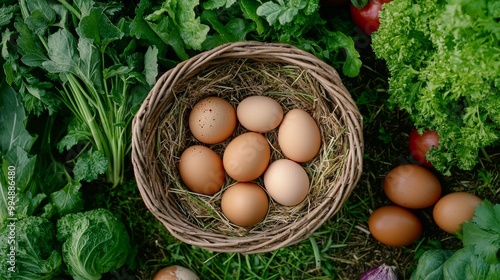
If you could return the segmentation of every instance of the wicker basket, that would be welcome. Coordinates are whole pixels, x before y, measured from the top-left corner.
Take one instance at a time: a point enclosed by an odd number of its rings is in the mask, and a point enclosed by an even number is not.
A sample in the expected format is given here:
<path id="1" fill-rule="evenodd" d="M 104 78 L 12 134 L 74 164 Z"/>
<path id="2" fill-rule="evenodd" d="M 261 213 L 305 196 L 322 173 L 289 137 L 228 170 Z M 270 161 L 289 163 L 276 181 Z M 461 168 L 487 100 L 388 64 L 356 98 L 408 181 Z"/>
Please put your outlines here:
<path id="1" fill-rule="evenodd" d="M 163 74 L 152 89 L 133 120 L 132 159 L 136 180 L 143 200 L 147 207 L 172 235 L 186 243 L 219 252 L 259 253 L 272 251 L 304 240 L 339 210 L 357 184 L 362 171 L 363 143 L 362 118 L 353 100 L 334 69 L 310 54 L 289 45 L 253 42 L 238 42 L 224 45 L 195 56 Z M 250 229 L 244 229 L 223 223 L 224 217 L 218 209 L 220 194 L 210 197 L 191 193 L 184 187 L 176 172 L 176 161 L 185 147 L 197 142 L 189 134 L 187 127 L 183 122 L 195 101 L 207 95 L 218 95 L 234 103 L 243 96 L 254 94 L 272 95 L 282 103 L 286 111 L 294 107 L 299 107 L 309 112 L 316 120 L 322 132 L 323 141 L 320 155 L 304 166 L 311 177 L 311 190 L 321 187 L 317 194 L 311 193 L 306 201 L 294 207 L 283 210 L 278 206 L 271 206 L 267 218 L 268 222 Z M 272 150 L 271 160 L 283 157 L 272 135 L 268 135 Z M 215 150 L 223 149 L 227 142 L 211 147 Z M 245 74 L 257 75 L 255 80 L 249 81 Z M 233 183 L 229 177 L 223 190 Z M 288 212 L 290 217 L 275 217 Z"/>

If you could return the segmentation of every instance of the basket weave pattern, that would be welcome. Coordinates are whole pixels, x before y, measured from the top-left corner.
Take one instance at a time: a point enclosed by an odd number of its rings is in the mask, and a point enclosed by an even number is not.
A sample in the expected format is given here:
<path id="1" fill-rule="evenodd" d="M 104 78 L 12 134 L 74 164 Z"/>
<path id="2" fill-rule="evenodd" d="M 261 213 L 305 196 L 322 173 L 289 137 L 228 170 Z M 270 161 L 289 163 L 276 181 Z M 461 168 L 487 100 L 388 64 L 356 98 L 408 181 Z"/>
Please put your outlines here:
<path id="1" fill-rule="evenodd" d="M 133 120 L 132 159 L 136 179 L 143 201 L 155 217 L 162 222 L 172 235 L 186 243 L 214 251 L 225 252 L 257 253 L 272 251 L 304 240 L 339 210 L 357 184 L 362 171 L 363 144 L 362 118 L 353 100 L 334 69 L 312 55 L 289 45 L 252 42 L 238 42 L 224 45 L 193 57 L 181 63 L 161 76 L 152 89 Z M 269 222 L 249 230 L 227 227 L 208 219 L 207 223 L 216 225 L 211 227 L 200 224 L 200 220 L 191 218 L 197 215 L 207 215 L 181 201 L 194 195 L 186 191 L 175 172 L 177 159 L 181 152 L 195 140 L 187 137 L 188 129 L 175 120 L 165 121 L 175 110 L 183 118 L 187 117 L 189 106 L 202 97 L 216 94 L 235 103 L 234 90 L 241 96 L 254 94 L 244 92 L 249 89 L 266 91 L 268 95 L 273 94 L 285 108 L 298 107 L 308 111 L 316 120 L 322 131 L 323 142 L 319 157 L 308 164 L 308 172 L 311 179 L 311 190 L 320 185 L 324 188 L 312 193 L 307 200 L 289 211 L 297 213 L 279 223 L 282 217 L 274 216 L 280 207 L 271 206 L 267 218 Z M 276 86 L 271 83 L 261 85 L 235 78 L 231 75 L 239 71 L 254 71 L 260 74 L 267 71 L 277 74 L 270 79 L 276 79 Z M 275 159 L 282 156 L 274 138 L 270 135 L 269 140 Z M 215 198 L 200 197 L 209 201 L 217 200 L 217 194 Z M 223 84 L 215 82 L 214 76 L 219 77 Z M 166 135 L 175 136 L 173 140 L 167 140 Z M 297 84 L 310 86 L 311 90 L 302 87 Z M 335 170 L 330 172 L 331 165 L 335 164 Z M 303 83 L 297 83 L 297 79 L 304 79 Z M 220 74 L 222 67 L 227 71 Z M 284 81 L 274 77 L 283 77 Z M 288 72 L 292 77 L 285 77 Z"/>

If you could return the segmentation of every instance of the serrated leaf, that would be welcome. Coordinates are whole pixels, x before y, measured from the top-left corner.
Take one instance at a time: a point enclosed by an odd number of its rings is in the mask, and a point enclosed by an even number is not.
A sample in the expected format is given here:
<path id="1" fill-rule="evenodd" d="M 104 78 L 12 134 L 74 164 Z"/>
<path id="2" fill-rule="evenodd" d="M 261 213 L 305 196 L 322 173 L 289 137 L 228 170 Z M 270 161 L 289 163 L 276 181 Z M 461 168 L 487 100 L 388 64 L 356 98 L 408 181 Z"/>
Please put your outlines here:
<path id="1" fill-rule="evenodd" d="M 156 33 L 168 34 L 174 32 L 181 38 L 184 46 L 189 49 L 200 50 L 202 44 L 206 38 L 210 28 L 206 25 L 201 23 L 200 18 L 196 16 L 195 9 L 199 4 L 199 0 L 184 1 L 178 0 L 164 1 L 161 8 L 156 10 L 145 18 Z M 164 28 L 158 28 L 153 25 L 151 25 L 160 22 Z M 178 52 L 178 46 L 172 45 Z M 172 30 L 167 33 L 166 30 Z M 166 42 L 163 37 L 162 39 L 165 43 Z M 168 19 L 167 23 L 164 19 Z"/>
<path id="2" fill-rule="evenodd" d="M 51 22 L 55 20 L 56 15 L 55 11 L 54 11 L 46 0 L 31 0 L 26 2 L 28 10 L 32 13 L 35 11 L 39 11 L 49 22 Z"/>
<path id="3" fill-rule="evenodd" d="M 25 64 L 32 67 L 37 67 L 41 66 L 43 62 L 49 60 L 49 59 L 39 40 L 34 36 L 25 24 L 17 22 L 14 26 L 19 34 L 17 41 L 20 53 L 22 54 L 21 61 Z"/>
<path id="4" fill-rule="evenodd" d="M 19 6 L 17 5 L 11 5 L 9 6 L 4 6 L 0 7 L 0 27 L 2 27 L 9 24 L 14 15 L 14 14 L 19 8 Z"/>
<path id="5" fill-rule="evenodd" d="M 490 264 L 496 264 L 500 263 L 500 259 L 497 255 L 500 249 L 500 204 L 493 205 L 490 201 L 484 200 L 483 202 L 476 206 L 472 221 L 466 222 L 462 225 L 462 241 L 465 246 L 473 247 L 474 253 L 485 259 Z"/>
<path id="6" fill-rule="evenodd" d="M 499 239 L 500 237 L 500 204 L 493 205 L 489 200 L 483 200 L 483 202 L 476 206 L 474 214 L 472 221 L 479 227 L 486 230 L 499 233 Z"/>
<path id="7" fill-rule="evenodd" d="M 73 171 L 75 180 L 82 181 L 90 182 L 97 179 L 100 174 L 104 174 L 107 170 L 108 166 L 108 160 L 102 152 L 90 150 L 81 154 L 76 161 Z"/>
<path id="8" fill-rule="evenodd" d="M 43 35 L 49 27 L 51 23 L 40 10 L 35 10 L 25 19 L 25 23 L 34 34 L 39 35 Z"/>
<path id="9" fill-rule="evenodd" d="M 56 17 L 56 12 L 52 8 L 50 4 L 45 0 L 34 0 L 32 1 L 27 1 L 26 5 L 29 12 L 28 16 L 24 21 L 29 28 L 34 34 L 39 35 L 43 35 L 51 25 L 55 23 Z"/>
<path id="10" fill-rule="evenodd" d="M 112 24 L 102 9 L 96 8 L 92 8 L 89 15 L 82 18 L 76 30 L 80 37 L 86 38 L 90 39 L 98 45 L 102 47 L 105 46 L 112 41 L 122 38 L 124 34 L 119 28 Z"/>
<path id="11" fill-rule="evenodd" d="M 70 121 L 67 129 L 67 133 L 57 144 L 57 148 L 61 154 L 65 150 L 69 150 L 76 145 L 81 141 L 90 140 L 91 134 L 86 124 L 82 123 L 75 118 Z"/>
<path id="12" fill-rule="evenodd" d="M 63 72 L 77 73 L 78 63 L 78 57 L 76 53 L 76 41 L 72 34 L 65 29 L 60 29 L 60 30 L 52 34 L 48 37 L 48 55 L 50 60 L 43 62 L 42 65 L 48 72 L 53 73 L 65 73 Z"/>
<path id="13" fill-rule="evenodd" d="M 23 102 L 27 110 L 31 113 L 36 115 L 40 115 L 44 110 L 48 110 L 49 115 L 51 115 L 58 111 L 61 102 L 53 93 L 44 88 L 42 83 L 34 85 L 24 84 L 26 90 L 28 94 L 25 93 L 23 96 Z"/>
<path id="14" fill-rule="evenodd" d="M 270 25 L 275 25 L 281 15 L 284 11 L 283 7 L 271 1 L 268 1 L 259 6 L 256 11 L 257 15 L 260 16 L 265 17 L 267 21 Z"/>

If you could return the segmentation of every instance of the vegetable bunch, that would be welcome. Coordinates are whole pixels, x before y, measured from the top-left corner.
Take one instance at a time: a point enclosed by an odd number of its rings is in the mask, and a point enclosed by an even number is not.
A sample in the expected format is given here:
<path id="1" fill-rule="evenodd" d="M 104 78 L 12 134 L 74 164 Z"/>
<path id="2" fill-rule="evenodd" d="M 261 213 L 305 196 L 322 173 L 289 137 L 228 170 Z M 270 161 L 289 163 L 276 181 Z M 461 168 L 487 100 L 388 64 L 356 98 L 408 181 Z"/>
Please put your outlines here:
<path id="1" fill-rule="evenodd" d="M 15 224 L 17 235 L 14 243 L 10 242 L 9 235 L 12 229 L 8 227 L 0 228 L 0 251 L 3 256 L 13 255 L 12 261 L 3 260 L 0 264 L 0 278 L 5 279 L 53 279 L 65 274 L 66 269 L 73 279 L 101 279 L 102 274 L 119 268 L 124 265 L 130 255 L 130 239 L 123 223 L 107 210 L 99 208 L 89 211 L 66 215 L 59 220 L 56 227 L 49 219 L 39 216 L 31 216 L 18 220 Z"/>
<path id="2" fill-rule="evenodd" d="M 145 39 L 158 48 L 160 57 L 163 65 L 171 65 L 176 62 L 175 56 L 167 55 L 171 49 L 180 60 L 185 60 L 198 51 L 208 50 L 225 43 L 247 40 L 288 43 L 313 54 L 337 67 L 342 68 L 343 73 L 347 76 L 353 77 L 359 74 L 361 63 L 353 39 L 345 34 L 334 26 L 328 25 L 326 20 L 321 17 L 319 11 L 319 0 L 294 0 L 290 1 L 278 0 L 261 1 L 257 0 L 212 0 L 206 1 L 201 4 L 199 0 L 168 0 L 164 1 L 150 0 L 141 0 L 135 11 L 136 15 L 130 26 L 130 32 L 138 38 Z"/>
<path id="3" fill-rule="evenodd" d="M 115 2 L 103 3 L 86 0 L 69 3 L 64 0 L 54 2 L 43 0 L 26 1 L 20 0 L 19 4 L 21 16 L 14 24 L 15 32 L 10 30 L 3 33 L 4 67 L 7 82 L 20 90 L 26 110 L 39 115 L 47 109 L 50 114 L 59 113 L 69 116 L 70 122 L 66 134 L 57 145 L 60 152 L 78 147 L 78 155 L 73 169 L 75 180 L 94 181 L 99 174 L 106 173 L 108 181 L 115 186 L 124 182 L 125 157 L 130 148 L 130 125 L 134 111 L 157 78 L 157 51 L 155 47 L 149 47 L 145 52 L 139 51 L 138 42 L 128 32 L 127 18 L 120 15 L 121 6 Z"/>
<path id="4" fill-rule="evenodd" d="M 497 145 L 500 134 L 500 74 L 500 47 L 498 43 L 500 39 L 499 1 L 480 0 L 476 1 L 462 0 L 432 1 L 396 0 L 385 5 L 380 15 L 380 28 L 373 36 L 372 46 L 377 56 L 385 60 L 391 75 L 389 82 L 390 105 L 407 111 L 420 132 L 426 129 L 436 131 L 440 138 L 439 147 L 431 149 L 426 157 L 439 171 L 450 175 L 450 169 L 455 166 L 465 170 L 471 170 L 479 160 L 478 153 L 487 147 Z"/>

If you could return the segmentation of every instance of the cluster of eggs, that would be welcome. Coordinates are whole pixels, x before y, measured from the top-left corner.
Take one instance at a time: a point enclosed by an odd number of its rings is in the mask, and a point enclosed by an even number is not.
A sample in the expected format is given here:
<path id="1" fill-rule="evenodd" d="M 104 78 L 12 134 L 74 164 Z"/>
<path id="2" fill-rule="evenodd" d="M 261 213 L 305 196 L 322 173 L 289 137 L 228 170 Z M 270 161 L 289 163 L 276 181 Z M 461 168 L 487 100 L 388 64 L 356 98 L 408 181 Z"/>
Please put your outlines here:
<path id="1" fill-rule="evenodd" d="M 409 245 L 418 239 L 422 233 L 422 225 L 420 219 L 414 214 L 414 210 L 432 207 L 434 222 L 443 230 L 452 234 L 460 230 L 462 223 L 472 219 L 475 207 L 482 201 L 478 196 L 464 192 L 455 192 L 442 196 L 442 189 L 441 184 L 437 177 L 428 169 L 419 165 L 411 164 L 405 164 L 393 168 L 385 177 L 383 189 L 387 197 L 395 205 L 386 205 L 375 210 L 371 215 L 368 222 L 369 229 L 374 238 L 386 245 L 399 247 Z"/>
<path id="2" fill-rule="evenodd" d="M 269 196 L 276 202 L 285 206 L 293 206 L 302 202 L 308 195 L 310 182 L 306 171 L 301 164 L 311 160 L 318 154 L 321 144 L 320 130 L 314 119 L 303 109 L 292 109 L 285 114 L 281 105 L 274 98 L 258 95 L 245 98 L 238 103 L 236 111 L 231 103 L 220 97 L 207 97 L 196 102 L 189 115 L 189 128 L 192 134 L 200 143 L 189 147 L 181 154 L 178 167 L 181 179 L 189 190 L 203 195 L 213 195 L 220 191 L 225 182 L 226 174 L 237 182 L 225 190 L 221 199 L 221 209 L 225 217 L 234 224 L 245 227 L 255 225 L 264 219 L 269 209 Z M 271 147 L 265 134 L 278 128 L 278 145 L 284 157 L 271 162 Z M 222 157 L 209 147 L 210 145 L 219 144 L 234 135 L 238 122 L 245 128 L 244 132 L 232 138 L 224 149 Z M 254 181 L 262 176 L 264 187 Z"/>

